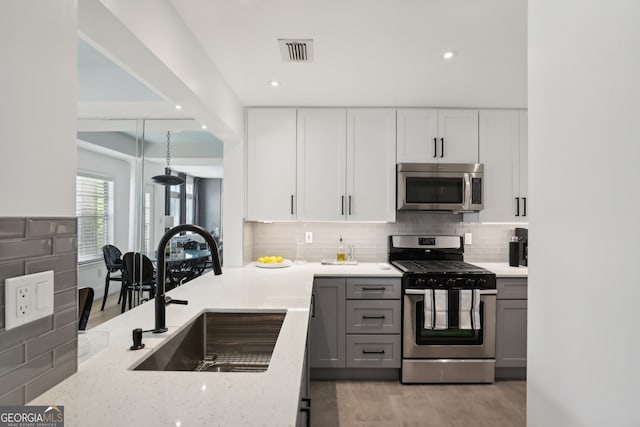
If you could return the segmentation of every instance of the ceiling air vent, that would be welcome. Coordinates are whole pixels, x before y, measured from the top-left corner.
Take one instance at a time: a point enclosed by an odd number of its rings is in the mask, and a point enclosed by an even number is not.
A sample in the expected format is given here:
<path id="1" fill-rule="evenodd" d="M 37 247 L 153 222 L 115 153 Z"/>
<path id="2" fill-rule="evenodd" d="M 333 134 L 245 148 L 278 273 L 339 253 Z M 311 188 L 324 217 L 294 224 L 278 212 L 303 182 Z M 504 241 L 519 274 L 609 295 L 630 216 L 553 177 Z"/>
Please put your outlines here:
<path id="1" fill-rule="evenodd" d="M 313 39 L 278 39 L 281 55 L 284 62 L 312 62 L 313 58 Z"/>

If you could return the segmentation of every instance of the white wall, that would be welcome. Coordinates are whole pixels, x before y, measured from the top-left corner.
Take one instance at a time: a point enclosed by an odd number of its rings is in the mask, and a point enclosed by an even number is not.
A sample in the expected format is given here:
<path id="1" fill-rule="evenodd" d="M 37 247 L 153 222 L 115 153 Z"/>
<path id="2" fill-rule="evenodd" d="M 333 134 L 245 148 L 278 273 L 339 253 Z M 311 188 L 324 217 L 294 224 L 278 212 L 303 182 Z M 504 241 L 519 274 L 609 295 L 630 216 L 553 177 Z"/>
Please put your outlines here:
<path id="1" fill-rule="evenodd" d="M 637 270 L 640 257 L 638 222 L 640 207 L 639 129 L 640 101 L 640 3 L 634 0 L 600 0 L 578 1 L 536 0 L 529 2 L 529 194 L 531 201 L 529 286 L 527 416 L 527 426 L 640 426 L 640 334 L 638 324 L 640 281 Z"/>
<path id="2" fill-rule="evenodd" d="M 90 174 L 114 180 L 114 243 L 123 253 L 130 249 L 130 237 L 131 233 L 129 220 L 130 214 L 131 188 L 131 178 L 132 166 L 128 161 L 78 148 L 77 153 L 77 171 Z M 104 294 L 104 280 L 106 273 L 104 262 L 100 262 L 82 265 L 78 266 L 78 282 L 80 287 L 93 287 L 96 299 Z M 111 281 L 109 293 L 118 292 L 120 288 L 119 283 Z"/>
<path id="3" fill-rule="evenodd" d="M 75 217 L 76 125 L 76 0 L 41 1 L 33 0 L 5 0 L 0 3 L 0 51 L 2 55 L 0 118 L 0 182 L 4 183 L 0 195 L 0 216 L 7 217 L 41 216 Z"/>

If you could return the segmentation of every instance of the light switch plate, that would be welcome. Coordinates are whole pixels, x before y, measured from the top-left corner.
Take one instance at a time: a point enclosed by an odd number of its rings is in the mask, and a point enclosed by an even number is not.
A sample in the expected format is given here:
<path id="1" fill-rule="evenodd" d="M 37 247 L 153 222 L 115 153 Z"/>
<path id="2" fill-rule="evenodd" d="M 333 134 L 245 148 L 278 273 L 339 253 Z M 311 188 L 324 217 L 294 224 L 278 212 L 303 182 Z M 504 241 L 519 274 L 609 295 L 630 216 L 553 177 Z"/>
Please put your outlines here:
<path id="1" fill-rule="evenodd" d="M 307 231 L 306 233 L 305 231 L 305 243 L 307 243 L 309 244 L 313 242 L 313 233 L 311 231 Z"/>
<path id="2" fill-rule="evenodd" d="M 464 233 L 464 244 L 467 245 L 471 245 L 472 243 L 472 233 Z"/>
<path id="3" fill-rule="evenodd" d="M 53 314 L 54 272 L 50 270 L 44 272 L 10 278 L 5 279 L 5 331 Z"/>

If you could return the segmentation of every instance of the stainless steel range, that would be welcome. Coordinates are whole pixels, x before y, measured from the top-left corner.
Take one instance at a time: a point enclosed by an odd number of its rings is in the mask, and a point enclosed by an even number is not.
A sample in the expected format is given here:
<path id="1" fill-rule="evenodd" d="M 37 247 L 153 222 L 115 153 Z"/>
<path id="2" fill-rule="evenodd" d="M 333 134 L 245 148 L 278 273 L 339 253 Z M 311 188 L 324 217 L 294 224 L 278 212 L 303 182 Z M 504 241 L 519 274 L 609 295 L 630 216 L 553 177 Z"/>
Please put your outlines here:
<path id="1" fill-rule="evenodd" d="M 402 383 L 489 383 L 495 381 L 496 279 L 494 273 L 463 261 L 464 246 L 462 236 L 439 236 L 398 235 L 389 237 L 389 262 L 403 272 L 402 282 L 403 302 L 402 349 Z"/>

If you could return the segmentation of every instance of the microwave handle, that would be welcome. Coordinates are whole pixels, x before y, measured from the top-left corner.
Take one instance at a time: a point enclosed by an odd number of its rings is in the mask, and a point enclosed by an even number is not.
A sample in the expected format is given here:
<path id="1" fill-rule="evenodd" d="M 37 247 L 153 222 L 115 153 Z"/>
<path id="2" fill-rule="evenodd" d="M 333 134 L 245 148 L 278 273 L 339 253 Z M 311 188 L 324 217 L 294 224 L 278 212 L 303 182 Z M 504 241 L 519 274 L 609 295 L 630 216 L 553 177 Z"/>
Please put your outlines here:
<path id="1" fill-rule="evenodd" d="M 437 156 L 437 138 L 435 138 L 433 139 L 434 145 L 433 144 L 434 148 L 434 151 L 433 158 L 436 158 Z"/>
<path id="2" fill-rule="evenodd" d="M 471 187 L 470 177 L 469 174 L 465 173 L 464 176 L 464 184 L 462 187 L 462 191 L 463 209 L 469 209 L 471 201 L 470 199 L 471 197 L 471 191 L 469 191 L 467 195 L 467 193 L 466 189 Z"/>
<path id="3" fill-rule="evenodd" d="M 441 152 L 440 157 L 443 158 L 444 156 L 444 138 L 441 138 Z"/>

